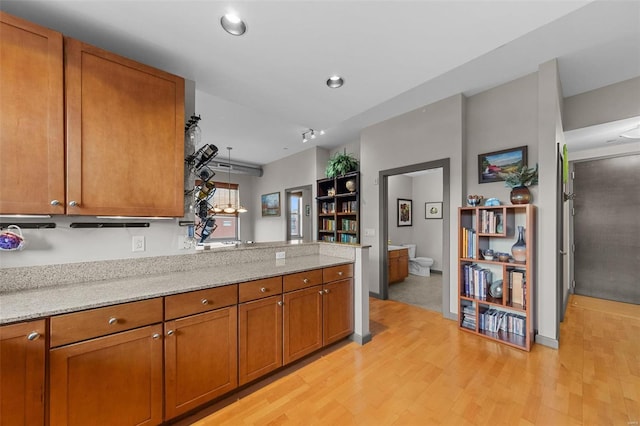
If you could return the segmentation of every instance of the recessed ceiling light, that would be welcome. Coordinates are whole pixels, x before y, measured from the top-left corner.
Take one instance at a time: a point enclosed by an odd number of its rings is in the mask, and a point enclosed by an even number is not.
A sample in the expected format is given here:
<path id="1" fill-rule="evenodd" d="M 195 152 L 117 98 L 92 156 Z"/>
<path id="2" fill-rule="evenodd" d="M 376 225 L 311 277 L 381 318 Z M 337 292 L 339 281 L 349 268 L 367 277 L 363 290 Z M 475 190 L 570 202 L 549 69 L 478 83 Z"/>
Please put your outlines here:
<path id="1" fill-rule="evenodd" d="M 337 88 L 341 87 L 344 83 L 344 79 L 341 77 L 336 75 L 332 75 L 326 82 L 327 86 L 331 88 Z"/>
<path id="2" fill-rule="evenodd" d="M 224 30 L 233 35 L 238 36 L 243 35 L 246 31 L 247 27 L 240 17 L 232 13 L 228 13 L 221 17 L 220 22 Z"/>

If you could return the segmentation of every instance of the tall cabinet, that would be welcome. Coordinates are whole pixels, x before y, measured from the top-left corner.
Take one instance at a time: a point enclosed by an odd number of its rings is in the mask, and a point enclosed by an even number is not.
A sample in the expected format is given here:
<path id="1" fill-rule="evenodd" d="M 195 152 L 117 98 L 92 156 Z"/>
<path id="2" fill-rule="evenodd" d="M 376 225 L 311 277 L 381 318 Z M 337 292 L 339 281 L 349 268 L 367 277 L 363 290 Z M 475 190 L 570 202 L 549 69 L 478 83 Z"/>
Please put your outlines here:
<path id="1" fill-rule="evenodd" d="M 458 292 L 459 326 L 462 330 L 524 350 L 529 351 L 533 342 L 533 295 L 535 291 L 535 242 L 536 206 L 527 204 L 523 205 L 484 207 L 467 207 L 459 208 L 458 235 L 460 251 L 458 262 Z M 522 235 L 525 243 L 524 260 L 515 260 L 511 254 L 511 248 L 519 239 L 519 228 L 522 228 Z M 500 253 L 509 257 L 498 258 Z"/>
<path id="2" fill-rule="evenodd" d="M 360 172 L 353 172 L 338 177 L 322 179 L 317 181 L 317 213 L 318 225 L 317 240 L 319 241 L 360 244 L 360 199 L 359 195 L 360 181 Z"/>

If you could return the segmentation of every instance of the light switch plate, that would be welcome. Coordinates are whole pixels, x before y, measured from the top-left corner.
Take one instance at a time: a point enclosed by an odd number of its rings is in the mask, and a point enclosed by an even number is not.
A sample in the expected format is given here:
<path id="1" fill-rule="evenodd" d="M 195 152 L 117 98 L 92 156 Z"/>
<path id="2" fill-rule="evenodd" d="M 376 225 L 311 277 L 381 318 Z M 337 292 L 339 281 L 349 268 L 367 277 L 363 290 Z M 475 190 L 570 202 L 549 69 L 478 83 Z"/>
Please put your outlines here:
<path id="1" fill-rule="evenodd" d="M 276 252 L 276 260 L 281 259 L 285 259 L 286 255 L 286 252 Z"/>

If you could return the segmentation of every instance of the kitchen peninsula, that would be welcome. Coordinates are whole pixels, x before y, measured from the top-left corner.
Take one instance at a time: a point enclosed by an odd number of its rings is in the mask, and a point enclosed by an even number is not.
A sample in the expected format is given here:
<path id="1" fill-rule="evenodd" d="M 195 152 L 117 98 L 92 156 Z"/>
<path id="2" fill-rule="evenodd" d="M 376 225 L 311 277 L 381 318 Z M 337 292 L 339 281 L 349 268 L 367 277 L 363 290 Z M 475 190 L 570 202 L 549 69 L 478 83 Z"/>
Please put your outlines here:
<path id="1" fill-rule="evenodd" d="M 114 416 L 114 422 L 156 424 L 180 416 L 327 345 L 351 335 L 357 343 L 368 341 L 368 290 L 366 272 L 367 247 L 323 243 L 263 243 L 214 249 L 188 255 L 2 269 L 0 321 L 3 341 L 11 328 L 20 326 L 31 331 L 14 339 L 39 344 L 43 352 L 49 352 L 49 370 L 45 372 L 43 356 L 40 386 L 48 393 L 50 424 L 72 424 L 69 416 L 88 419 L 100 412 L 100 416 Z M 108 385 L 94 386 L 81 397 L 72 391 L 87 380 Z M 125 378 L 108 369 L 135 359 Z M 106 414 L 97 407 L 101 404 L 110 405 L 109 399 L 118 398 L 119 410 Z M 134 402 L 136 392 L 146 393 L 144 404 Z M 114 385 L 121 385 L 117 393 L 107 392 Z M 276 259 L 276 253 L 285 252 L 285 259 Z M 49 389 L 44 388 L 46 375 L 49 379 Z M 130 381 L 141 386 L 124 386 Z M 203 356 L 202 350 L 215 356 Z M 91 379 L 85 373 L 90 366 Z"/>

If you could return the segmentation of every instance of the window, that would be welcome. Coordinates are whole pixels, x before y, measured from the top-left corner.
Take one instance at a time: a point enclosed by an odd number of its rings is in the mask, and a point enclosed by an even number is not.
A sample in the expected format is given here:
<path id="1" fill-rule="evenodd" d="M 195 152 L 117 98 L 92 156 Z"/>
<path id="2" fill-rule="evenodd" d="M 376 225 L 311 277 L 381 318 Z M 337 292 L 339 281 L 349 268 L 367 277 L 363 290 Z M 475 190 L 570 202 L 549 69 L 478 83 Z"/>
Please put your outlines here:
<path id="1" fill-rule="evenodd" d="M 293 240 L 298 239 L 303 239 L 302 230 L 302 192 L 293 192 L 289 194 L 289 215 L 290 238 Z"/>

